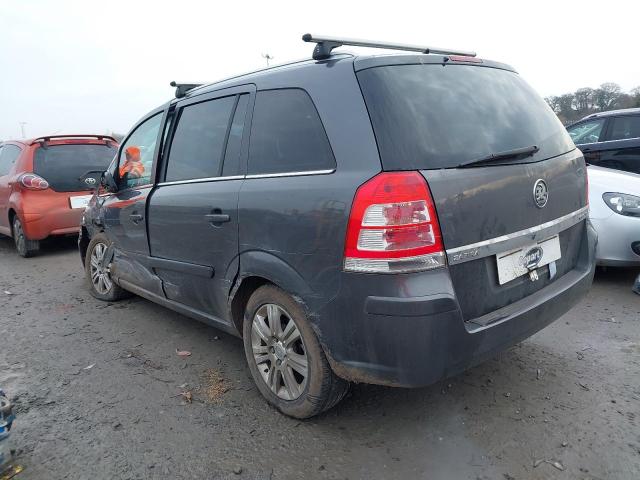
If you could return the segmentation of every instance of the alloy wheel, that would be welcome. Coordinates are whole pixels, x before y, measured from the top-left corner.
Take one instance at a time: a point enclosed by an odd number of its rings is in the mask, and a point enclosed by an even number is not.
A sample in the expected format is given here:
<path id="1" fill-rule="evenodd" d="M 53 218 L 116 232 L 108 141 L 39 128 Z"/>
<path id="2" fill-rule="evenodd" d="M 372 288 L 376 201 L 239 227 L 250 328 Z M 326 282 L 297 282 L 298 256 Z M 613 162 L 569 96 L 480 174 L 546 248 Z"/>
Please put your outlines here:
<path id="1" fill-rule="evenodd" d="M 306 350 L 299 330 L 289 314 L 281 306 L 274 304 L 264 304 L 257 310 L 252 321 L 251 340 L 254 360 L 264 381 L 274 394 L 285 400 L 295 400 L 302 394 L 306 386 L 309 373 Z"/>
<path id="2" fill-rule="evenodd" d="M 90 260 L 90 272 L 92 284 L 98 293 L 104 295 L 108 294 L 113 285 L 110 275 L 110 265 L 105 265 L 104 260 L 107 247 L 104 243 L 96 243 L 91 253 Z"/>

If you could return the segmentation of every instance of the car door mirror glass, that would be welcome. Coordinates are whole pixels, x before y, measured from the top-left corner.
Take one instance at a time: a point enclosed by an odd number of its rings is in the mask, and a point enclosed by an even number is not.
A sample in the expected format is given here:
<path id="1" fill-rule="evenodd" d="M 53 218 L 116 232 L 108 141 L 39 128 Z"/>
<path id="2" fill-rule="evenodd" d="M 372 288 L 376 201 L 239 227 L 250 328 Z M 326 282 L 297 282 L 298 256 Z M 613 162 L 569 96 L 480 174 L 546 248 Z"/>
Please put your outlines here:
<path id="1" fill-rule="evenodd" d="M 116 192 L 118 188 L 117 184 L 114 178 L 112 173 L 110 171 L 106 171 L 102 173 L 101 180 L 101 186 L 108 192 Z"/>

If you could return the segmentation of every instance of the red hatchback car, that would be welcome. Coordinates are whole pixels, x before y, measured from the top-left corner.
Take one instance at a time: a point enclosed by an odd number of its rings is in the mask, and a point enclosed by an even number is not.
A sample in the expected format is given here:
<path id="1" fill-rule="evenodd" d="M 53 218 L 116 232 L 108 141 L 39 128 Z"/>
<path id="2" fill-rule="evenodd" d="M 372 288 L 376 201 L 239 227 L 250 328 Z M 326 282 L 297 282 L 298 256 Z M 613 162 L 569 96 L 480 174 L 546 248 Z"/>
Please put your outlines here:
<path id="1" fill-rule="evenodd" d="M 0 233 L 13 237 L 19 254 L 26 258 L 38 252 L 40 241 L 50 236 L 74 234 L 78 233 L 83 210 L 91 196 L 90 192 L 98 185 L 101 175 L 116 154 L 118 145 L 114 138 L 102 135 L 58 135 L 18 141 L 6 141 L 0 144 Z"/>

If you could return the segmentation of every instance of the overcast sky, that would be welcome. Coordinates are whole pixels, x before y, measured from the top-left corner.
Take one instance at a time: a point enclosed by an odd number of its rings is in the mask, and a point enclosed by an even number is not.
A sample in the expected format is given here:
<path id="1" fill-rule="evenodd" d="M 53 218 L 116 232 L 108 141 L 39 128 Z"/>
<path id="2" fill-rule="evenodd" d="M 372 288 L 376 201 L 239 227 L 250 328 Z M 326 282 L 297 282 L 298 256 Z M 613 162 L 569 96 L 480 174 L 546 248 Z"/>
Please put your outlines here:
<path id="1" fill-rule="evenodd" d="M 541 95 L 560 94 L 585 86 L 595 87 L 604 82 L 618 82 L 625 91 L 640 85 L 640 59 L 636 50 L 640 42 L 635 24 L 640 16 L 639 1 L 471 1 L 355 2 L 343 1 L 180 1 L 0 0 L 0 139 L 20 138 L 20 122 L 25 122 L 27 136 L 60 133 L 126 132 L 141 115 L 172 97 L 171 80 L 212 81 L 265 66 L 261 53 L 270 53 L 276 64 L 309 57 L 313 48 L 299 39 L 306 32 L 476 50 L 479 56 L 512 64 Z"/>

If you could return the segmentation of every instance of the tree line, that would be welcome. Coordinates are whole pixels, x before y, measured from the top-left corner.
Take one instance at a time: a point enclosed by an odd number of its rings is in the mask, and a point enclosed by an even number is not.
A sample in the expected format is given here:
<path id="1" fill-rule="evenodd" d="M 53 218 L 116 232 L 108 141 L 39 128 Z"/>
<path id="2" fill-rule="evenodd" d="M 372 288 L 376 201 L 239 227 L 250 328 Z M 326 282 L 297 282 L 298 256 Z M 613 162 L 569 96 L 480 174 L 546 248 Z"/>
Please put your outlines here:
<path id="1" fill-rule="evenodd" d="M 557 96 L 550 96 L 545 98 L 546 101 L 564 124 L 569 124 L 580 119 L 585 116 L 595 112 L 606 111 L 616 109 L 640 107 L 640 86 L 634 88 L 628 92 L 623 92 L 620 86 L 615 83 L 603 83 L 597 88 L 592 88 L 586 87 L 577 89 L 574 93 L 567 93 Z"/>

